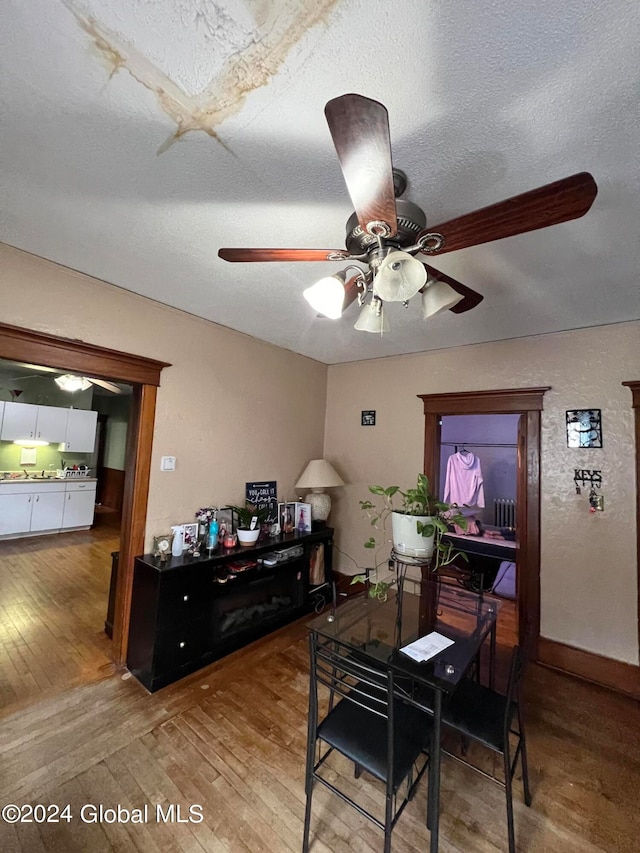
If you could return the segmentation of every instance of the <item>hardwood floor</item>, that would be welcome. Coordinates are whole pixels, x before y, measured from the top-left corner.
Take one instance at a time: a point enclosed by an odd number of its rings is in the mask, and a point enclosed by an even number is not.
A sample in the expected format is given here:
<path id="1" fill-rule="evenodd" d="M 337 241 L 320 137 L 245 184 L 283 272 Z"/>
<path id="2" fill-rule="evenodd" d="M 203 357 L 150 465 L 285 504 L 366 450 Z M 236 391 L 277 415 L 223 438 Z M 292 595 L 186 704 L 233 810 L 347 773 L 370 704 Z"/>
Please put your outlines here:
<path id="1" fill-rule="evenodd" d="M 110 651 L 111 642 L 104 632 L 111 566 L 111 552 L 118 549 L 119 531 L 112 521 L 92 530 L 0 541 L 0 718 L 45 696 L 52 696 L 70 687 L 109 676 L 114 671 Z"/>
<path id="2" fill-rule="evenodd" d="M 304 769 L 308 684 L 306 629 L 302 620 L 151 696 L 128 673 L 70 689 L 0 721 L 0 803 L 70 805 L 70 822 L 0 824 L 0 850 L 16 851 L 229 851 L 241 853 L 300 851 L 304 810 Z M 637 850 L 640 831 L 637 804 L 640 775 L 639 709 L 637 702 L 541 667 L 531 666 L 526 679 L 528 737 L 533 806 L 525 808 L 517 779 L 514 793 L 517 848 L 535 853 L 630 853 Z M 445 853 L 486 853 L 506 850 L 506 820 L 503 790 L 445 758 L 442 769 L 441 850 Z M 315 853 L 370 852 L 382 850 L 381 832 L 328 792 L 315 789 L 311 848 Z M 427 851 L 429 835 L 425 827 L 426 789 L 425 781 L 400 819 L 392 837 L 394 852 Z M 91 822 L 97 806 L 132 809 L 149 808 L 145 823 L 82 822 L 81 807 L 86 804 L 84 819 Z M 384 800 L 378 785 L 364 775 L 357 781 L 345 761 L 334 762 L 335 774 L 381 807 Z M 158 820 L 157 803 L 168 813 L 169 804 L 179 805 L 181 821 L 188 820 L 190 806 L 201 805 L 201 823 Z"/>
<path id="3" fill-rule="evenodd" d="M 114 673 L 103 629 L 112 553 L 118 546 L 117 527 L 105 520 L 92 531 L 1 542 L 0 547 L 0 803 L 70 805 L 69 822 L 0 824 L 1 851 L 93 851 L 126 850 L 175 851 L 299 851 L 304 808 L 304 762 L 308 668 L 304 621 L 291 626 L 152 696 L 126 673 Z M 525 808 L 519 784 L 515 787 L 517 850 L 618 853 L 636 850 L 640 827 L 635 803 L 640 785 L 639 707 L 633 701 L 533 665 L 527 677 L 528 730 L 533 806 Z M 503 791 L 465 768 L 444 760 L 442 780 L 441 851 L 469 853 L 506 850 L 506 823 Z M 313 851 L 381 850 L 380 832 L 325 791 L 315 790 L 312 827 Z M 393 851 L 422 851 L 429 848 L 425 825 L 426 781 L 394 830 Z M 498 630 L 500 676 L 515 635 L 515 607 L 508 601 L 503 604 Z M 351 767 L 339 760 L 333 766 L 348 785 L 362 789 L 367 802 L 384 802 L 378 785 L 369 779 L 353 780 Z M 112 813 L 98 821 L 99 807 L 147 810 L 146 823 L 112 822 Z M 491 758 L 478 749 L 470 755 L 488 770 L 495 769 Z M 189 807 L 198 804 L 192 816 L 203 821 L 189 824 Z"/>

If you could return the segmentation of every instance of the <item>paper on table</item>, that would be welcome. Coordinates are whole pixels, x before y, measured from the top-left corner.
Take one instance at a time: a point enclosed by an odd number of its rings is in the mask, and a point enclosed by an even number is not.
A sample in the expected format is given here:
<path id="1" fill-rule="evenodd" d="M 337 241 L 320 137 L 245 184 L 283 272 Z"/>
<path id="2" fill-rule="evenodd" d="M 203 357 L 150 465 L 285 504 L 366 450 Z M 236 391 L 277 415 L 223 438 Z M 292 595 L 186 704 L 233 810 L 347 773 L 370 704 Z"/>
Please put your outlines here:
<path id="1" fill-rule="evenodd" d="M 399 650 L 405 653 L 416 661 L 421 662 L 428 660 L 455 643 L 454 641 L 445 637 L 437 632 L 431 632 Z"/>

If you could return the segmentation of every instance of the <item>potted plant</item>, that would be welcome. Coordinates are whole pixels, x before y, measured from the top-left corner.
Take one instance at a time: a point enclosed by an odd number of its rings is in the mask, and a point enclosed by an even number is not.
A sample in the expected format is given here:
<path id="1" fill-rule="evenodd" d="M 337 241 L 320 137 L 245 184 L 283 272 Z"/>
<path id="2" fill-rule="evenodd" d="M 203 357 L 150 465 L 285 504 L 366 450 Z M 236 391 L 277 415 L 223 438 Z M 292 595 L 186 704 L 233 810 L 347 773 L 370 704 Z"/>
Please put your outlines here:
<path id="1" fill-rule="evenodd" d="M 257 541 L 261 531 L 261 524 L 269 517 L 269 507 L 258 508 L 253 504 L 247 502 L 244 506 L 231 505 L 230 507 L 238 517 L 237 534 L 240 545 L 245 546 L 255 544 Z"/>
<path id="2" fill-rule="evenodd" d="M 416 487 L 403 492 L 398 486 L 369 486 L 369 491 L 379 499 L 376 504 L 370 500 L 360 501 L 361 510 L 371 519 L 372 526 L 384 535 L 381 542 L 371 535 L 364 544 L 364 548 L 376 550 L 387 542 L 387 522 L 391 516 L 393 549 L 397 554 L 431 561 L 431 568 L 434 572 L 453 561 L 458 555 L 467 560 L 467 555 L 454 549 L 452 542 L 443 542 L 443 536 L 453 523 L 465 530 L 467 526 L 467 520 L 461 513 L 457 505 L 443 502 L 431 493 L 428 477 L 418 474 Z M 381 597 L 385 595 L 389 585 L 386 581 L 379 581 L 370 587 L 370 596 Z M 359 575 L 354 580 L 363 580 L 363 576 Z M 376 562 L 375 572 L 380 563 Z M 388 559 L 388 553 L 383 559 Z"/>

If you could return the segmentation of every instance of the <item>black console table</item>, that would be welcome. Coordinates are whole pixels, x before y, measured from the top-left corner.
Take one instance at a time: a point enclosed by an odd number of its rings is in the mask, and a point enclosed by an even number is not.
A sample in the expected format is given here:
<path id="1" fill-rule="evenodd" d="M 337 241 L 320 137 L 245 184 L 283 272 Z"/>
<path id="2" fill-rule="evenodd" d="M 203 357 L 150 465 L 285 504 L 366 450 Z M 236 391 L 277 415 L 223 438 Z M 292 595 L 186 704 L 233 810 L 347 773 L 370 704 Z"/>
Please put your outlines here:
<path id="1" fill-rule="evenodd" d="M 291 534 L 265 540 L 252 547 L 219 548 L 211 555 L 172 557 L 165 562 L 149 554 L 135 559 L 135 563 L 127 661 L 129 670 L 151 693 L 313 610 L 318 610 L 331 598 L 333 529 L 329 527 L 305 534 Z M 314 578 L 317 583 L 310 583 L 310 567 L 320 545 L 324 546 L 324 566 L 322 576 Z M 266 565 L 260 561 L 272 551 L 281 558 L 273 565 Z M 244 569 L 243 564 L 256 564 Z"/>

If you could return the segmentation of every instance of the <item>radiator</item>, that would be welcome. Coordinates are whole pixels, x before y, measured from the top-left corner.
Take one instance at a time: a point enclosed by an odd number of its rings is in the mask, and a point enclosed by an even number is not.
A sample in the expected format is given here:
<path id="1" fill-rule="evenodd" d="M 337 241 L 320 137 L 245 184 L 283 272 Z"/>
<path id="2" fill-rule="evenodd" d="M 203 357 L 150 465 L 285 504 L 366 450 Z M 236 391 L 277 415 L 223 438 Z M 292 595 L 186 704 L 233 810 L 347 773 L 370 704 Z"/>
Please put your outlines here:
<path id="1" fill-rule="evenodd" d="M 516 502 L 512 499 L 505 499 L 502 498 L 494 500 L 494 524 L 498 527 L 515 528 L 516 524 Z"/>

